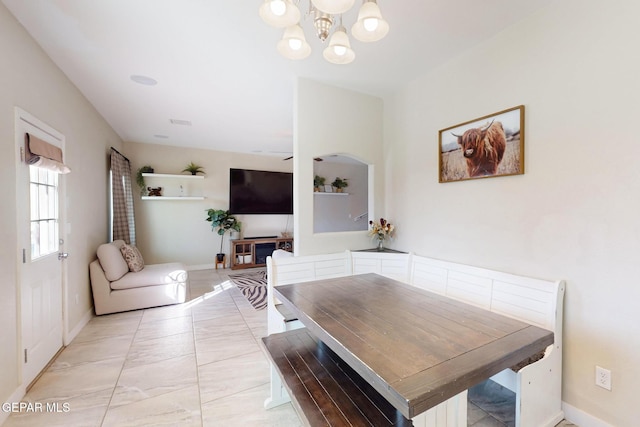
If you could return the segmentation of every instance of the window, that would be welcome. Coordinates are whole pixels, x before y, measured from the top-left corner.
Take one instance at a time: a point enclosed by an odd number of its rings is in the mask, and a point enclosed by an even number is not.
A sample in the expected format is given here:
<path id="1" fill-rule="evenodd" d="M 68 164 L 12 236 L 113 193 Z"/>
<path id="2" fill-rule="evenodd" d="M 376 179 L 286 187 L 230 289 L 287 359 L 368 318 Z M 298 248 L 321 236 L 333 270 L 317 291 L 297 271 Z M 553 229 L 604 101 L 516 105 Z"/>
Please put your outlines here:
<path id="1" fill-rule="evenodd" d="M 29 166 L 30 172 L 30 210 L 31 246 L 31 261 L 58 251 L 59 244 L 58 219 L 59 214 L 58 205 L 58 173 L 49 170 L 32 166 Z"/>

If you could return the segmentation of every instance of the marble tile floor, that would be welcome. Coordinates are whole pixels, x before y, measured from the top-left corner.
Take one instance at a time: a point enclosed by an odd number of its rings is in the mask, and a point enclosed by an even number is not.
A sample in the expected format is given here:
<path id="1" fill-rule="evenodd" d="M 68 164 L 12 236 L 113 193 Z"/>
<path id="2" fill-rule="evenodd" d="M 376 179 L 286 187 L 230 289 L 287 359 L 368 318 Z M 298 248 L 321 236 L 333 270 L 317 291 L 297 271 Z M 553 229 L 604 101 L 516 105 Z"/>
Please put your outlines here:
<path id="1" fill-rule="evenodd" d="M 57 411 L 39 411 L 12 413 L 2 427 L 30 426 L 101 427 L 114 426 L 190 426 L 297 427 L 302 425 L 290 403 L 270 410 L 263 409 L 263 402 L 268 396 L 269 373 L 268 360 L 259 343 L 260 338 L 266 334 L 266 310 L 256 311 L 228 279 L 229 270 L 191 270 L 187 302 L 183 304 L 94 317 L 42 375 L 29 391 L 22 401 L 57 408 Z M 475 405 L 469 404 L 468 425 L 478 427 L 508 426 Z M 562 421 L 559 426 L 573 425 Z"/>
<path id="2" fill-rule="evenodd" d="M 468 406 L 467 423 L 469 427 L 515 427 L 515 410 L 516 398 L 515 393 L 490 380 L 488 380 L 469 389 L 468 396 Z M 573 426 L 575 425 L 564 420 L 555 427 L 564 427 Z"/>

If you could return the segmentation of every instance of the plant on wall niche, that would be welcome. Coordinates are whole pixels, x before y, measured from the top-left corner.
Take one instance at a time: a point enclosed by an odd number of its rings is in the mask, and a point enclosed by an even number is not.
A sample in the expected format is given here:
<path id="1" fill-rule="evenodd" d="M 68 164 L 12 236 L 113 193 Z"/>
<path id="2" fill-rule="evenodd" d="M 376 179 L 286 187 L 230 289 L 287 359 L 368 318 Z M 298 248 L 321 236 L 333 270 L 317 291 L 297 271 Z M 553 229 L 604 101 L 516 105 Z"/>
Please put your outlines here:
<path id="1" fill-rule="evenodd" d="M 334 181 L 333 181 L 331 185 L 336 188 L 336 192 L 343 192 L 343 189 L 347 187 L 348 185 L 347 178 L 344 178 L 336 177 Z"/>
<path id="2" fill-rule="evenodd" d="M 314 180 L 314 191 L 318 192 L 319 191 L 324 191 L 320 189 L 324 186 L 324 185 L 326 181 L 326 178 L 318 175 L 315 175 Z"/>
<path id="3" fill-rule="evenodd" d="M 212 231 L 217 231 L 217 234 L 221 236 L 221 242 L 220 251 L 217 255 L 217 260 L 221 262 L 224 260 L 223 245 L 224 236 L 227 231 L 233 230 L 239 232 L 241 229 L 241 224 L 235 216 L 231 215 L 228 210 L 224 210 L 208 209 L 206 221 L 211 221 Z"/>
<path id="4" fill-rule="evenodd" d="M 141 195 L 145 195 L 147 190 L 143 173 L 153 173 L 154 169 L 150 166 L 149 165 L 145 165 L 138 169 L 137 173 L 136 174 L 136 182 L 139 187 L 140 187 L 140 191 Z"/>

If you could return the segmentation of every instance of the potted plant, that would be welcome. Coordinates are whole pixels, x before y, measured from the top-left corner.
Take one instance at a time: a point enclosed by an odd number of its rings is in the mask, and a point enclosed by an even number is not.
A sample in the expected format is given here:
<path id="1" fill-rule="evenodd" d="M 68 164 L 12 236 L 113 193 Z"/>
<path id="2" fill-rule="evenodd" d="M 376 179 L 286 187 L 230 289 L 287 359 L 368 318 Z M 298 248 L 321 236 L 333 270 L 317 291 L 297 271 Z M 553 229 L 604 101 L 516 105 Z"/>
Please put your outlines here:
<path id="1" fill-rule="evenodd" d="M 348 186 L 348 180 L 349 179 L 345 178 L 336 177 L 334 181 L 333 181 L 331 185 L 336 188 L 336 192 L 340 193 L 344 191 L 342 190 Z"/>
<path id="2" fill-rule="evenodd" d="M 197 175 L 199 173 L 205 174 L 205 173 L 202 168 L 203 167 L 195 164 L 196 163 L 191 162 L 181 171 L 184 172 L 190 172 L 192 176 L 193 175 Z"/>
<path id="3" fill-rule="evenodd" d="M 241 224 L 235 216 L 231 215 L 228 210 L 207 209 L 207 221 L 211 222 L 212 231 L 217 231 L 217 234 L 221 236 L 221 241 L 220 252 L 216 255 L 218 262 L 223 262 L 225 255 L 223 252 L 223 244 L 224 236 L 227 231 L 233 230 L 239 232 L 241 228 Z"/>
<path id="4" fill-rule="evenodd" d="M 314 180 L 314 190 L 315 192 L 324 191 L 323 187 L 325 183 L 326 179 L 326 178 L 323 177 L 318 175 L 315 175 Z"/>
<path id="5" fill-rule="evenodd" d="M 149 165 L 145 165 L 138 169 L 136 175 L 136 182 L 139 187 L 140 187 L 140 191 L 141 195 L 145 195 L 147 190 L 143 173 L 153 173 L 154 169 L 150 166 Z"/>

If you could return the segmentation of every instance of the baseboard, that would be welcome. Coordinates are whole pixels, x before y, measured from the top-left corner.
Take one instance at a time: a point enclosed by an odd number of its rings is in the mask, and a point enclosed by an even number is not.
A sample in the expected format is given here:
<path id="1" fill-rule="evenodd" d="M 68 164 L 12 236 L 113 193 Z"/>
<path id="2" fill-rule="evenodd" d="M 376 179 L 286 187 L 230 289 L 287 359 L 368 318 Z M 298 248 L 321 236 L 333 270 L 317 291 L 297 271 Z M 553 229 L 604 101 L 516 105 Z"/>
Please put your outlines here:
<path id="1" fill-rule="evenodd" d="M 14 391 L 4 403 L 14 403 L 21 402 L 26 394 L 26 388 L 23 384 Z M 11 411 L 5 411 L 4 409 L 0 411 L 0 426 L 4 424 L 11 414 Z"/>
<path id="2" fill-rule="evenodd" d="M 93 318 L 94 310 L 92 306 L 83 316 L 76 326 L 72 330 L 67 332 L 64 338 L 64 346 L 68 346 L 73 340 L 80 332 L 89 322 Z"/>
<path id="3" fill-rule="evenodd" d="M 613 427 L 612 425 L 605 422 L 565 402 L 562 402 L 562 408 L 564 412 L 566 420 L 574 424 L 579 427 Z"/>

